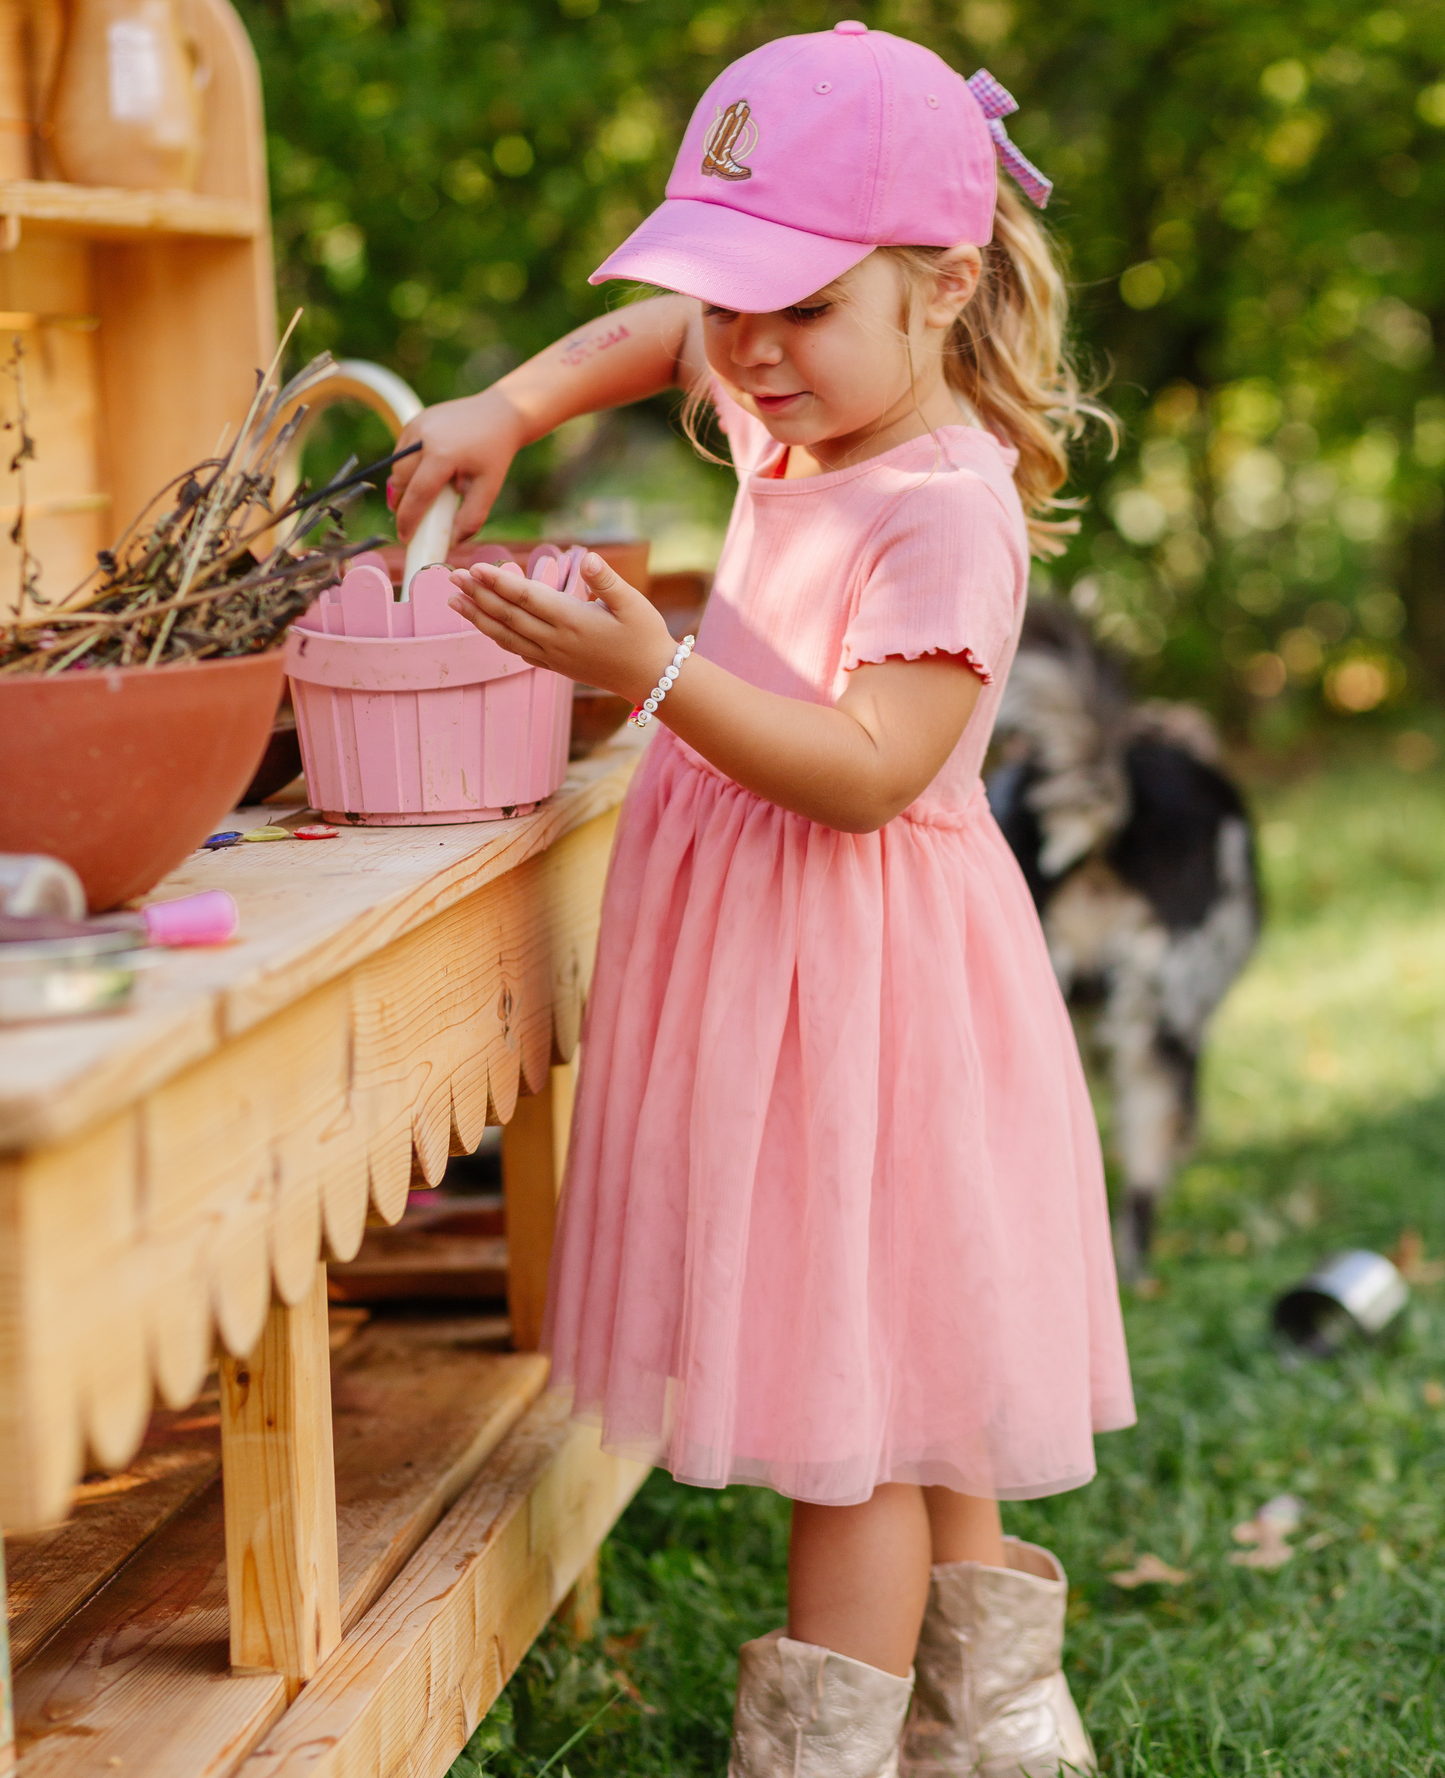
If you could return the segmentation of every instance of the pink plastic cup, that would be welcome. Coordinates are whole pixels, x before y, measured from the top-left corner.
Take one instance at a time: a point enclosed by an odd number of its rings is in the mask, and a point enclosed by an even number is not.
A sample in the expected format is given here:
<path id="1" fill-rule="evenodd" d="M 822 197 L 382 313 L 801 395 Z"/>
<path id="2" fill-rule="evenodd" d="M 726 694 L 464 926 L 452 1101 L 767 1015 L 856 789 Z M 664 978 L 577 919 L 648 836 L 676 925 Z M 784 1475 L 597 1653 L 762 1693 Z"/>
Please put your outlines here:
<path id="1" fill-rule="evenodd" d="M 239 924 L 239 913 L 235 899 L 225 890 L 214 890 L 182 898 L 149 905 L 141 910 L 149 940 L 154 944 L 172 947 L 224 944 L 236 934 Z"/>

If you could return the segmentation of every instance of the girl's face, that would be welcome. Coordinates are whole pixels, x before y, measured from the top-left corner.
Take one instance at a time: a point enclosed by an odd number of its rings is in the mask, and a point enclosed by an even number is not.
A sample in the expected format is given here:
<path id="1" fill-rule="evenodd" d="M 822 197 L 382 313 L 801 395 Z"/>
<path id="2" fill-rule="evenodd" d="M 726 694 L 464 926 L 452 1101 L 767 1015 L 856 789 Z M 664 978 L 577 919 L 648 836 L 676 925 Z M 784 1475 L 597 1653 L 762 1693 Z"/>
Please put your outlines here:
<path id="1" fill-rule="evenodd" d="M 975 289 L 980 261 L 977 248 L 960 246 L 944 257 L 932 291 L 918 291 L 911 301 L 898 263 L 876 250 L 829 289 L 787 310 L 759 315 L 703 306 L 704 345 L 709 365 L 734 399 L 760 420 L 777 441 L 813 454 L 821 468 L 846 459 L 851 449 L 866 442 L 872 451 L 898 440 L 881 438 L 921 408 L 929 426 L 957 420 L 957 411 L 942 379 L 942 354 L 947 332 Z M 940 394 L 947 399 L 948 413 L 938 416 Z"/>

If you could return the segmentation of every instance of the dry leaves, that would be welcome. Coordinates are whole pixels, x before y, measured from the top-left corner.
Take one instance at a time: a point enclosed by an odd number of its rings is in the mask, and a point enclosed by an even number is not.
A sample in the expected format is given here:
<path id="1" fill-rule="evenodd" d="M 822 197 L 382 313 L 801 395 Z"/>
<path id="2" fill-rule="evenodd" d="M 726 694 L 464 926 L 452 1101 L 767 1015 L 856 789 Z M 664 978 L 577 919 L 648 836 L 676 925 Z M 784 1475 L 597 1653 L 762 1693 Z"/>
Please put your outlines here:
<path id="1" fill-rule="evenodd" d="M 1137 1560 L 1132 1569 L 1110 1573 L 1108 1577 L 1115 1585 L 1130 1590 L 1148 1584 L 1180 1585 L 1190 1578 L 1189 1572 L 1172 1567 L 1152 1552 L 1145 1552 Z"/>
<path id="2" fill-rule="evenodd" d="M 1401 1234 L 1395 1247 L 1388 1256 L 1406 1281 L 1413 1286 L 1436 1284 L 1445 1278 L 1445 1261 L 1427 1259 L 1424 1241 L 1419 1231 L 1407 1227 Z"/>
<path id="3" fill-rule="evenodd" d="M 1288 1494 L 1275 1497 L 1261 1507 L 1252 1520 L 1235 1526 L 1232 1533 L 1235 1542 L 1254 1547 L 1231 1554 L 1230 1562 L 1235 1565 L 1268 1570 L 1278 1569 L 1291 1559 L 1295 1551 L 1286 1539 L 1299 1527 L 1303 1513 L 1303 1502 Z"/>
<path id="4" fill-rule="evenodd" d="M 602 1646 L 604 1654 L 613 1662 L 621 1662 L 636 1651 L 655 1627 L 652 1623 L 646 1623 L 629 1632 L 604 1638 Z M 647 1703 L 634 1681 L 621 1664 L 610 1669 L 609 1676 L 634 1705 L 647 1715 L 658 1715 L 658 1707 Z"/>
<path id="5" fill-rule="evenodd" d="M 629 1632 L 605 1637 L 602 1645 L 604 1653 L 613 1661 L 636 1651 L 656 1626 L 651 1622 L 640 1625 Z"/>

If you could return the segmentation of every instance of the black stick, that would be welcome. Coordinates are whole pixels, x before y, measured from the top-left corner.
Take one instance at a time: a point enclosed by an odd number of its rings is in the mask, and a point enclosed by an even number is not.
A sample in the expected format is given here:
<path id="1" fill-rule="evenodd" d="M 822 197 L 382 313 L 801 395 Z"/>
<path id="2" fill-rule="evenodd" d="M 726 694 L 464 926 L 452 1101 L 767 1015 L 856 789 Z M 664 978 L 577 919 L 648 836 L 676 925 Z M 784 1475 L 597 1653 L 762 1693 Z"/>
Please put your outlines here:
<path id="1" fill-rule="evenodd" d="M 345 480 L 330 483 L 315 491 L 291 501 L 291 511 L 299 511 L 346 490 L 392 467 L 399 461 L 422 450 L 423 445 L 419 442 L 355 472 Z"/>

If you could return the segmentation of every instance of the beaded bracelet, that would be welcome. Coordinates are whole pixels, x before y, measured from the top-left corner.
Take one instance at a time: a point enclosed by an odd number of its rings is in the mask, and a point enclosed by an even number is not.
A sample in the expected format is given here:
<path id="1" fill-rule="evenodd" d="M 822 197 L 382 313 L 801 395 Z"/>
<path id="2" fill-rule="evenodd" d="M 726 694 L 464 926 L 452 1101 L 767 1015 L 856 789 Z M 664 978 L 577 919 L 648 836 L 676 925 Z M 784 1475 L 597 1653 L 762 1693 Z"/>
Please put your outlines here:
<path id="1" fill-rule="evenodd" d="M 675 653 L 671 664 L 663 673 L 658 683 L 642 704 L 633 709 L 628 720 L 641 729 L 648 724 L 678 677 L 682 665 L 692 652 L 695 642 L 694 635 L 687 635 Z"/>

